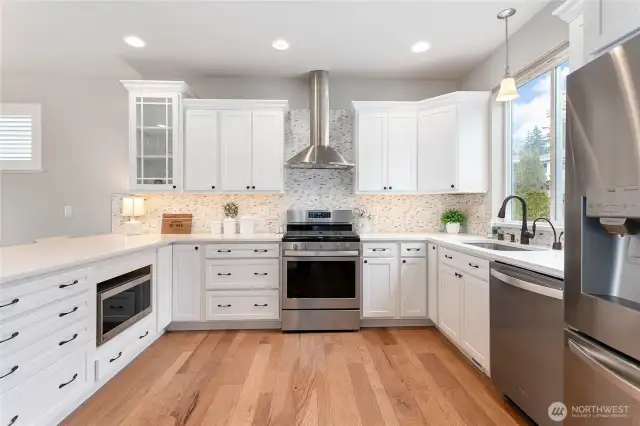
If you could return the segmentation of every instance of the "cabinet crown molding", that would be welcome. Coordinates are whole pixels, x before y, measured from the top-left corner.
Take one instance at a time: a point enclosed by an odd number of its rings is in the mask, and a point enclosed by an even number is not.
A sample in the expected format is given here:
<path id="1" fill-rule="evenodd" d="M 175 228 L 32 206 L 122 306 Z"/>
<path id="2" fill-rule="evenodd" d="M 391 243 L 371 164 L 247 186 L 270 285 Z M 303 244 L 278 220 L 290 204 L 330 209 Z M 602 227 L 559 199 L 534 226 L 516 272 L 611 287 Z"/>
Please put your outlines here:
<path id="1" fill-rule="evenodd" d="M 436 107 L 442 105 L 448 105 L 461 102 L 488 102 L 490 98 L 490 91 L 458 91 L 418 101 L 409 101 L 405 102 L 397 101 L 352 101 L 352 107 L 356 112 L 365 111 L 381 111 L 396 110 L 416 111 L 420 109 Z"/>
<path id="2" fill-rule="evenodd" d="M 564 21 L 568 23 L 572 22 L 574 20 L 579 16 L 583 14 L 584 8 L 584 0 L 566 0 L 562 5 L 552 12 L 553 15 L 558 17 Z"/>
<path id="3" fill-rule="evenodd" d="M 186 82 L 182 81 L 170 81 L 148 80 L 120 80 L 121 84 L 129 91 L 148 92 L 175 92 L 190 96 L 195 96 Z"/>
<path id="4" fill-rule="evenodd" d="M 417 111 L 417 102 L 389 101 L 352 101 L 352 108 L 356 111 L 371 111 L 394 110 L 398 110 Z"/>
<path id="5" fill-rule="evenodd" d="M 269 110 L 288 111 L 288 100 L 263 100 L 241 99 L 185 99 L 183 102 L 183 106 L 186 110 L 190 109 L 209 110 Z"/>

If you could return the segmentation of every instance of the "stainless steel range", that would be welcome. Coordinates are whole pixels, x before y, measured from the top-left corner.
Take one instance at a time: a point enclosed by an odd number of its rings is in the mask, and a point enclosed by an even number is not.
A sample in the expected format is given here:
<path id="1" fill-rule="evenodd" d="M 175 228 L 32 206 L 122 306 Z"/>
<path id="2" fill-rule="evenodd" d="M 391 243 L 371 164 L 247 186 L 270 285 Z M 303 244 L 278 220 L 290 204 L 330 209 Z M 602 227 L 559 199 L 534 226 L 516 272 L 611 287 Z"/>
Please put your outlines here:
<path id="1" fill-rule="evenodd" d="M 361 298 L 360 289 L 361 263 L 360 259 L 361 249 L 359 236 L 353 231 L 351 210 L 288 210 L 287 215 L 287 230 L 283 237 L 282 252 L 283 265 L 282 302 L 282 331 L 341 330 L 358 330 L 360 326 L 360 314 Z"/>

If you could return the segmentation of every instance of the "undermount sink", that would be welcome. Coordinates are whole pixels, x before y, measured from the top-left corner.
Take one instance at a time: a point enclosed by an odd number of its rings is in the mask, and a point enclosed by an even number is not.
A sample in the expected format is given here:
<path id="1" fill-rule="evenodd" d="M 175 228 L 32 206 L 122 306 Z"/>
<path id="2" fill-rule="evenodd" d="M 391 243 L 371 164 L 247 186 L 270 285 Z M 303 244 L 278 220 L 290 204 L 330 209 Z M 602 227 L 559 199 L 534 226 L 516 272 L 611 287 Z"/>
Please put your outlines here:
<path id="1" fill-rule="evenodd" d="M 500 251 L 530 251 L 533 249 L 522 247 L 509 245 L 489 242 L 472 242 L 463 244 L 491 250 Z"/>

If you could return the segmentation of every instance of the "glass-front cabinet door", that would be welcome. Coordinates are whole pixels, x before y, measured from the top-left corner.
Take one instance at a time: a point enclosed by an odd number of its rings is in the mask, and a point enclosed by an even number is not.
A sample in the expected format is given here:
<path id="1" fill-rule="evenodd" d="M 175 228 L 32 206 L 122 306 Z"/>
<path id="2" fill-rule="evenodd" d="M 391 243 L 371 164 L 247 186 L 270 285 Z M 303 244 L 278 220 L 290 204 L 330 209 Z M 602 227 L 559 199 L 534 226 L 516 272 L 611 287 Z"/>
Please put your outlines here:
<path id="1" fill-rule="evenodd" d="M 157 97 L 135 96 L 135 103 L 135 161 L 135 187 L 153 190 L 155 188 L 164 190 L 177 188 L 177 180 L 174 166 L 176 155 L 174 135 L 176 128 L 174 117 L 174 108 L 177 101 L 176 97 Z"/>

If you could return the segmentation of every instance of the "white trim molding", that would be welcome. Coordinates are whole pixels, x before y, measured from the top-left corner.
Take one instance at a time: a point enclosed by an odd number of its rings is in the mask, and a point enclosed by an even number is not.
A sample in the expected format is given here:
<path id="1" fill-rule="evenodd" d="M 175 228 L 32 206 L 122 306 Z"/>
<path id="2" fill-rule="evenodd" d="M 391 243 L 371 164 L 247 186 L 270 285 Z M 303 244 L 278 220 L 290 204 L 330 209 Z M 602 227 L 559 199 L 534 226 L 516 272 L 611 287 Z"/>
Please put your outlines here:
<path id="1" fill-rule="evenodd" d="M 570 69 L 573 71 L 583 66 L 586 62 L 587 55 L 584 46 L 584 21 L 583 17 L 584 7 L 584 0 L 568 0 L 554 11 L 552 15 L 557 16 L 565 22 L 569 24 L 570 63 Z"/>
<path id="2" fill-rule="evenodd" d="M 584 9 L 584 0 L 567 0 L 552 13 L 555 16 L 557 16 L 565 22 L 570 23 L 578 17 L 582 16 Z"/>
<path id="3" fill-rule="evenodd" d="M 121 80 L 120 82 L 129 92 L 174 92 L 181 93 L 187 97 L 195 96 L 186 82 L 182 81 L 168 81 L 146 80 Z"/>
<path id="4" fill-rule="evenodd" d="M 191 109 L 206 110 L 269 110 L 288 111 L 288 100 L 268 100 L 236 99 L 184 99 L 182 105 L 185 110 Z"/>

